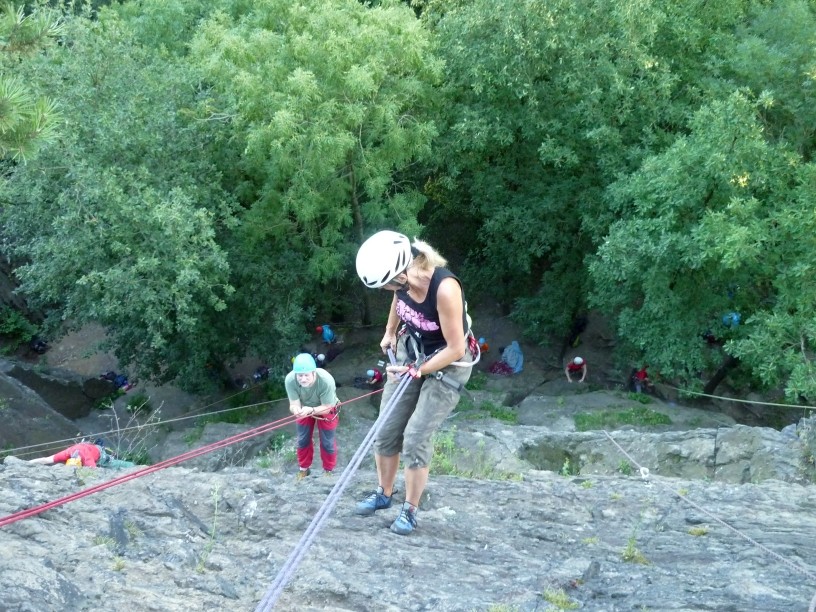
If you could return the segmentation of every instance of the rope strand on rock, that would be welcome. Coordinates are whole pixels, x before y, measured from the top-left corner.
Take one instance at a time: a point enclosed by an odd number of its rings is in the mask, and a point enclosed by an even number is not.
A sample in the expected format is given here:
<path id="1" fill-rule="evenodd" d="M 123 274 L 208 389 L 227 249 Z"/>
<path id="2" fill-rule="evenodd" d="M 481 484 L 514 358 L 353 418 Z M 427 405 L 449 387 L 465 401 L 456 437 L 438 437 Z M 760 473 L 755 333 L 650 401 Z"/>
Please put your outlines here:
<path id="1" fill-rule="evenodd" d="M 380 414 L 319 509 L 299 541 L 279 571 L 275 579 L 268 588 L 264 596 L 257 606 L 255 612 L 269 612 L 274 606 L 322 527 L 337 504 L 343 492 L 370 448 L 375 438 L 413 378 L 407 374 L 404 374 L 389 401 L 381 410 Z M 392 364 L 396 363 L 393 353 L 390 349 L 388 353 Z"/>
<path id="2" fill-rule="evenodd" d="M 34 516 L 48 510 L 103 490 L 158 471 L 185 461 L 277 429 L 295 422 L 298 417 L 290 415 L 283 418 L 229 437 L 217 442 L 209 444 L 155 464 L 87 488 L 75 493 L 32 508 L 22 510 L 7 516 L 0 518 L 0 528 L 20 520 Z M 366 394 L 341 403 L 347 404 L 372 394 Z"/>
<path id="3" fill-rule="evenodd" d="M 661 482 L 653 481 L 705 515 L 747 541 L 767 554 L 775 558 L 794 570 L 801 573 L 816 582 L 816 574 L 805 568 L 787 559 L 781 555 L 770 549 L 736 528 L 730 525 L 689 498 Z M 648 468 L 642 466 L 625 450 L 620 445 L 606 430 L 602 430 L 604 434 L 633 465 L 637 467 L 641 475 L 644 479 L 648 478 L 649 472 Z"/>

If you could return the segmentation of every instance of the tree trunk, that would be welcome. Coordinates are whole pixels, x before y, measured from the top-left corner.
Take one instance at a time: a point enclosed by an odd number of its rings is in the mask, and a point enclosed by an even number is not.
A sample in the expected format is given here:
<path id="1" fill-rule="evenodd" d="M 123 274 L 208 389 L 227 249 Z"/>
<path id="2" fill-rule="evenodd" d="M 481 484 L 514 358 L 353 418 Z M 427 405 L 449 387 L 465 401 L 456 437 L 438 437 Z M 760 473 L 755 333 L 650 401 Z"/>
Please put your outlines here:
<path id="1" fill-rule="evenodd" d="M 722 364 L 715 374 L 708 382 L 703 389 L 703 393 L 708 394 L 713 394 L 714 391 L 727 375 L 729 371 L 735 368 L 739 363 L 738 359 L 730 355 L 726 355 Z"/>

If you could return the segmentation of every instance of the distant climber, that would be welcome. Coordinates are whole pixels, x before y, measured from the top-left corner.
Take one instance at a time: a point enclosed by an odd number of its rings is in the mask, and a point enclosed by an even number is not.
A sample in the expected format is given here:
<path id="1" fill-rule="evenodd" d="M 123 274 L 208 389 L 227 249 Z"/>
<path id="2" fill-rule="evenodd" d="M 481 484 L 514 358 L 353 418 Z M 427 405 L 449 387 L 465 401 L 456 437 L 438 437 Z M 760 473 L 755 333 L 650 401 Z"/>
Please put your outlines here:
<path id="1" fill-rule="evenodd" d="M 373 368 L 366 371 L 367 380 L 366 383 L 371 386 L 378 387 L 382 385 L 383 381 L 383 375 L 381 371 L 377 368 Z"/>
<path id="2" fill-rule="evenodd" d="M 34 335 L 29 344 L 29 348 L 34 352 L 40 355 L 44 354 L 48 350 L 49 346 L 46 341 Z"/>
<path id="3" fill-rule="evenodd" d="M 85 467 L 134 467 L 136 463 L 116 459 L 111 451 L 105 448 L 103 439 L 97 439 L 93 443 L 81 442 L 71 446 L 53 455 L 29 460 L 29 463 L 48 465 L 59 463 L 63 463 L 68 466 Z"/>
<path id="4" fill-rule="evenodd" d="M 569 362 L 565 368 L 565 372 L 567 379 L 570 383 L 575 382 L 572 377 L 580 375 L 580 379 L 576 382 L 584 382 L 586 378 L 588 369 L 586 361 L 581 356 L 577 356 Z"/>
<path id="5" fill-rule="evenodd" d="M 113 383 L 116 388 L 124 392 L 128 391 L 134 387 L 136 383 L 131 383 L 126 375 L 122 374 L 118 374 L 114 371 L 108 371 L 100 375 L 100 378 L 107 380 Z"/>
<path id="6" fill-rule="evenodd" d="M 634 389 L 636 393 L 642 393 L 651 390 L 653 386 L 649 378 L 648 371 L 647 372 L 648 365 L 644 365 L 640 370 L 636 370 L 632 376 L 632 381 Z"/>
<path id="7" fill-rule="evenodd" d="M 730 312 L 722 317 L 722 324 L 726 327 L 732 329 L 738 327 L 741 321 L 741 315 L 737 312 Z"/>
<path id="8" fill-rule="evenodd" d="M 260 365 L 253 373 L 253 380 L 256 384 L 264 380 L 267 380 L 270 372 L 268 366 L 264 365 Z"/>
<path id="9" fill-rule="evenodd" d="M 337 340 L 336 334 L 328 324 L 324 324 L 316 327 L 316 332 L 322 334 L 322 339 L 325 344 L 334 344 Z"/>

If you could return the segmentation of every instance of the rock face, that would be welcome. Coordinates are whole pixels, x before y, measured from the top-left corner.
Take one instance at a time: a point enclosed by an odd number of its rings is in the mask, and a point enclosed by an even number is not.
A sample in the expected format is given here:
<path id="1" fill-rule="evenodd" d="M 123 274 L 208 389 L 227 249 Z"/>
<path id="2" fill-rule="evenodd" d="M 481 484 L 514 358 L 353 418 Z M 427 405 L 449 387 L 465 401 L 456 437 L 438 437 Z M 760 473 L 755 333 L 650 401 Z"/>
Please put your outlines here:
<path id="1" fill-rule="evenodd" d="M 367 468 L 360 473 L 314 543 L 278 602 L 279 610 L 544 610 L 559 595 L 585 609 L 598 611 L 673 610 L 805 611 L 816 586 L 813 578 L 816 549 L 816 488 L 777 481 L 743 485 L 699 482 L 661 477 L 622 477 L 565 478 L 550 472 L 530 471 L 520 481 L 480 481 L 447 476 L 433 477 L 417 532 L 405 538 L 388 530 L 397 507 L 366 518 L 353 515 L 353 504 L 375 480 L 374 472 Z M 120 485 L 0 529 L 0 598 L 8 611 L 85 610 L 104 608 L 166 611 L 252 610 L 271 583 L 334 484 L 322 476 L 296 483 L 291 474 L 275 474 L 256 468 L 230 468 L 214 474 L 176 467 Z M 0 511 L 4 514 L 74 492 L 113 474 L 109 472 L 25 465 L 10 459 L 0 473 L 4 491 Z M 719 516 L 749 541 L 713 519 Z"/>
<path id="2" fill-rule="evenodd" d="M 18 380 L 0 371 L 0 444 L 0 448 L 7 449 L 23 446 L 33 446 L 38 450 L 33 450 L 34 456 L 47 454 L 47 449 L 51 452 L 56 452 L 56 447 L 52 450 L 48 443 L 61 439 L 70 439 L 77 435 L 78 431 L 76 424 L 54 410 L 37 394 Z M 39 445 L 43 445 L 39 451 Z"/>
<path id="3" fill-rule="evenodd" d="M 354 515 L 354 504 L 377 484 L 372 460 L 365 461 L 279 599 L 278 610 L 556 610 L 569 604 L 592 611 L 673 610 L 787 611 L 806 610 L 816 588 L 816 489 L 794 464 L 811 456 L 813 422 L 803 421 L 795 434 L 739 427 L 655 433 L 635 430 L 609 432 L 634 461 L 651 469 L 648 479 L 620 467 L 623 456 L 601 431 L 554 431 L 543 425 L 513 425 L 466 409 L 447 421 L 437 441 L 436 461 L 419 515 L 419 530 L 406 538 L 389 531 L 400 504 L 367 518 Z M 141 477 L 0 528 L 0 599 L 3 611 L 122 609 L 167 611 L 252 610 L 262 598 L 339 478 L 314 475 L 298 483 L 289 445 L 247 463 L 210 472 L 179 466 Z M 116 476 L 116 471 L 33 465 L 11 458 L 0 467 L 0 517 L 73 493 Z M 343 466 L 372 425 L 369 406 L 348 406 L 338 429 Z M 572 454 L 575 470 L 563 469 L 556 452 Z"/>
<path id="4" fill-rule="evenodd" d="M 22 383 L 43 399 L 50 407 L 68 419 L 75 419 L 87 416 L 96 401 L 114 392 L 115 388 L 111 382 L 94 378 L 90 379 L 64 370 L 54 369 L 42 369 L 26 364 L 2 360 L 0 364 L 0 371 Z"/>

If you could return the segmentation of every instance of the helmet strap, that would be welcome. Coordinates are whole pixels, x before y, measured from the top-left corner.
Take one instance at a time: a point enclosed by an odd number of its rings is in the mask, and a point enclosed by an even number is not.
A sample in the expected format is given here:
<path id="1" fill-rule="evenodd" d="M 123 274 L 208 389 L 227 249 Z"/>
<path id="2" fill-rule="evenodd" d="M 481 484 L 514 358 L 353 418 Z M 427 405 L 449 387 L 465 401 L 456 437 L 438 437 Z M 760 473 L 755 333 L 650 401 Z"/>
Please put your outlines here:
<path id="1" fill-rule="evenodd" d="M 396 277 L 388 282 L 387 284 L 392 284 L 397 286 L 397 291 L 407 291 L 410 289 L 410 285 L 408 281 L 407 268 L 407 269 L 396 276 L 405 274 L 406 278 L 405 283 L 399 283 L 396 279 Z"/>

